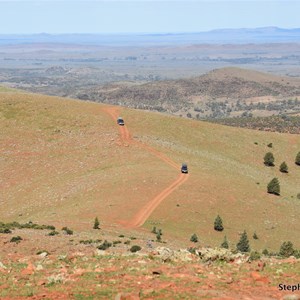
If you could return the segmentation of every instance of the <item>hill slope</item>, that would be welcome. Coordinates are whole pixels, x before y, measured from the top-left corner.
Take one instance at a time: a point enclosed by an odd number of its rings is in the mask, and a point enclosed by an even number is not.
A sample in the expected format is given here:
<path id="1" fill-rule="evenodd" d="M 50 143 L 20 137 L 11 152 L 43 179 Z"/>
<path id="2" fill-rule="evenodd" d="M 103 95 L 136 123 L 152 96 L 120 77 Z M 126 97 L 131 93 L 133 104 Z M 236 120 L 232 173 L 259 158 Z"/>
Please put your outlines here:
<path id="1" fill-rule="evenodd" d="M 197 233 L 202 244 L 219 245 L 225 233 L 233 247 L 237 241 L 241 232 L 246 229 L 250 236 L 256 231 L 260 240 L 251 240 L 252 249 L 272 248 L 277 250 L 282 242 L 287 239 L 286 232 L 290 232 L 288 238 L 293 241 L 296 247 L 300 248 L 300 239 L 298 234 L 300 203 L 296 196 L 299 192 L 300 170 L 294 163 L 295 156 L 300 149 L 299 135 L 268 133 L 228 127 L 135 110 L 114 108 L 116 115 L 121 114 L 125 120 L 124 136 L 109 113 L 107 106 L 91 103 L 37 95 L 2 93 L 0 102 L 1 142 L 1 187 L 2 193 L 0 213 L 3 221 L 31 221 L 59 226 L 68 224 L 77 230 L 87 230 L 97 214 L 104 227 L 120 227 L 131 222 L 139 211 L 162 192 L 173 184 L 181 173 L 170 164 L 180 165 L 184 161 L 189 164 L 190 177 L 165 198 L 153 212 L 143 226 L 148 232 L 154 225 L 163 229 L 165 240 L 188 241 L 191 234 Z M 281 184 L 281 196 L 277 197 L 266 193 L 266 185 L 274 177 L 278 177 Z M 263 166 L 263 155 L 270 150 L 274 153 L 276 167 L 270 168 Z M 218 213 L 223 219 L 225 231 L 221 233 L 213 230 L 213 222 Z M 279 163 L 286 161 L 291 171 L 287 174 L 278 172 Z M 265 145 L 273 143 L 272 150 Z"/>
<path id="2" fill-rule="evenodd" d="M 191 117 L 199 118 L 206 117 L 213 117 L 232 116 L 239 115 L 246 111 L 259 115 L 271 114 L 286 111 L 300 110 L 300 100 L 290 103 L 285 102 L 289 99 L 294 99 L 300 96 L 300 79 L 288 77 L 272 75 L 251 70 L 230 67 L 221 69 L 214 70 L 202 76 L 186 79 L 161 81 L 142 84 L 112 84 L 97 88 L 91 88 L 72 96 L 84 99 L 88 99 L 103 103 L 116 104 L 130 107 L 168 112 L 179 115 L 186 116 L 188 112 Z"/>

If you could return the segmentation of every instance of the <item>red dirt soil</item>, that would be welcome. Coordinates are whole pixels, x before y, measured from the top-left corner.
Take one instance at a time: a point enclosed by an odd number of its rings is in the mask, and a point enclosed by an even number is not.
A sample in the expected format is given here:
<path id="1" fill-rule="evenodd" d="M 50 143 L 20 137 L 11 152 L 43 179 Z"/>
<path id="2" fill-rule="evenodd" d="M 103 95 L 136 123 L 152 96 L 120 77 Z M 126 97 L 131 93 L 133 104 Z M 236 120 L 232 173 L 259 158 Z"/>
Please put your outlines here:
<path id="1" fill-rule="evenodd" d="M 180 174 L 176 180 L 172 184 L 166 188 L 154 198 L 141 208 L 134 216 L 131 221 L 124 225 L 129 228 L 133 228 L 142 226 L 152 213 L 159 205 L 162 201 L 187 180 L 189 176 L 188 174 Z M 119 126 L 119 130 L 121 139 L 126 147 L 130 144 L 134 144 L 146 150 L 154 155 L 161 160 L 174 168 L 178 171 L 180 170 L 180 166 L 173 161 L 162 153 L 146 144 L 133 140 L 128 129 L 126 125 L 122 126 Z M 102 110 L 110 115 L 112 119 L 116 121 L 119 115 L 119 110 L 115 107 L 107 107 Z"/>

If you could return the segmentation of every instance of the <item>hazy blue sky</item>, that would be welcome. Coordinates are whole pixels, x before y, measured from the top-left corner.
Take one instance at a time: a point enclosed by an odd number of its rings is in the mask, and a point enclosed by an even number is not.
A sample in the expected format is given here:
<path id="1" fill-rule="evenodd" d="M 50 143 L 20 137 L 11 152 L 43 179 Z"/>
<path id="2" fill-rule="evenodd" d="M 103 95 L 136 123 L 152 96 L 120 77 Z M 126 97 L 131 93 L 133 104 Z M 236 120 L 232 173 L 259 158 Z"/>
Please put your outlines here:
<path id="1" fill-rule="evenodd" d="M 37 1 L 15 0 L 6 1 L 0 0 L 0 33 L 107 33 L 142 32 L 146 33 L 153 32 L 191 32 L 204 31 L 221 28 L 240 28 L 245 27 L 249 28 L 271 26 L 286 28 L 300 28 L 300 0 L 286 1 L 263 0 L 251 1 L 242 0 L 236 1 L 230 1 L 220 0 L 216 1 L 202 0 L 173 1 L 145 0 L 134 1 L 94 0 L 90 1 L 74 0 L 43 0 Z"/>

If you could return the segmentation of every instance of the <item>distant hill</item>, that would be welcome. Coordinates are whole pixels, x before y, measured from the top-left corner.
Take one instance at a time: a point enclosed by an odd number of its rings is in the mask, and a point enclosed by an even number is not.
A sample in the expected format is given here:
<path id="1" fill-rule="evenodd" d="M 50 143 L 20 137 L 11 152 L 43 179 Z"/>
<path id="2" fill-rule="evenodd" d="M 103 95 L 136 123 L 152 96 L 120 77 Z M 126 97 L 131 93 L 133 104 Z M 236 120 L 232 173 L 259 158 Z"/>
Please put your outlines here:
<path id="1" fill-rule="evenodd" d="M 228 43 L 257 43 L 300 42 L 300 28 L 289 29 L 285 29 L 274 27 L 265 27 L 261 28 L 221 29 L 203 32 L 187 33 L 174 33 L 132 34 L 113 34 L 109 35 L 101 34 L 60 34 L 54 35 L 45 33 L 28 35 L 18 34 L 0 34 L 0 45 L 37 43 L 51 43 L 97 45 L 109 46 L 126 45 L 171 45 L 201 43 L 211 43 L 215 44 Z"/>
<path id="2" fill-rule="evenodd" d="M 290 112 L 300 111 L 300 101 L 296 98 L 300 96 L 300 79 L 273 75 L 251 70 L 231 67 L 214 70 L 202 76 L 186 79 L 159 81 L 142 84 L 123 83 L 119 84 L 111 84 L 96 88 L 89 88 L 71 96 L 82 99 L 143 109 L 162 111 L 180 115 L 198 118 L 234 116 L 250 112 L 256 115 L 267 115 L 275 113 Z M 290 98 L 294 101 L 289 102 Z"/>

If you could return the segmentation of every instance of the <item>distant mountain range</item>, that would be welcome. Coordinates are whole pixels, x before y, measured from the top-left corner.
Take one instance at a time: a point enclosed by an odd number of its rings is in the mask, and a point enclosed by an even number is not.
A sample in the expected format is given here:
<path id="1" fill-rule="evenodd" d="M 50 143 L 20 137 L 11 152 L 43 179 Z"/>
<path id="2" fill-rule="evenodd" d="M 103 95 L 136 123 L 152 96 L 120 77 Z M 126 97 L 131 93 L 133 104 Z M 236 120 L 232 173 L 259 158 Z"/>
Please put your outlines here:
<path id="1" fill-rule="evenodd" d="M 93 45 L 114 46 L 128 46 L 137 45 L 135 46 L 164 45 L 193 44 L 211 43 L 213 44 L 236 43 L 273 43 L 296 42 L 300 42 L 300 28 L 286 29 L 275 27 L 264 27 L 262 28 L 221 29 L 204 32 L 186 33 L 181 33 L 125 34 L 49 34 L 45 33 L 24 35 L 26 34 L 0 34 L 0 45 L 42 43 L 52 43 L 75 44 Z"/>

